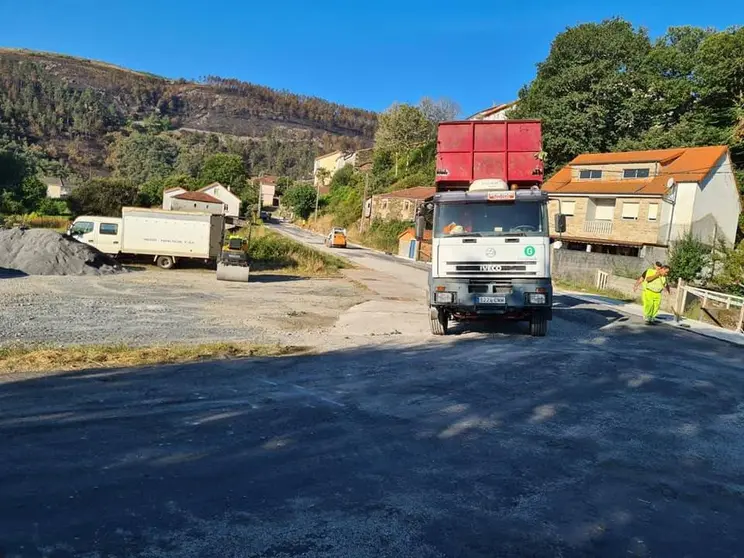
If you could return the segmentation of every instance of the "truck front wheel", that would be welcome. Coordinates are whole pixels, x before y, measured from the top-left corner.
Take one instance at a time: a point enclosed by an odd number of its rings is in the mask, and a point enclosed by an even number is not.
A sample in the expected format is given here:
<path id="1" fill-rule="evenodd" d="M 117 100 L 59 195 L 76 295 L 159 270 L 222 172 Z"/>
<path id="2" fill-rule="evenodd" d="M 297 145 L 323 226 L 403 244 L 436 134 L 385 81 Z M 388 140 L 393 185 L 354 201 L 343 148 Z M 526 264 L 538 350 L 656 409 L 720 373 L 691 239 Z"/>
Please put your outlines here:
<path id="1" fill-rule="evenodd" d="M 175 264 L 174 258 L 170 256 L 158 256 L 156 260 L 156 265 L 162 269 L 168 270 L 173 268 Z"/>
<path id="2" fill-rule="evenodd" d="M 430 308 L 430 325 L 432 334 L 439 336 L 448 334 L 448 327 L 449 317 L 446 311 L 442 310 L 443 309 Z"/>
<path id="3" fill-rule="evenodd" d="M 548 327 L 548 323 L 547 316 L 541 312 L 536 312 L 531 316 L 530 323 L 530 335 L 534 337 L 541 337 L 546 336 Z"/>

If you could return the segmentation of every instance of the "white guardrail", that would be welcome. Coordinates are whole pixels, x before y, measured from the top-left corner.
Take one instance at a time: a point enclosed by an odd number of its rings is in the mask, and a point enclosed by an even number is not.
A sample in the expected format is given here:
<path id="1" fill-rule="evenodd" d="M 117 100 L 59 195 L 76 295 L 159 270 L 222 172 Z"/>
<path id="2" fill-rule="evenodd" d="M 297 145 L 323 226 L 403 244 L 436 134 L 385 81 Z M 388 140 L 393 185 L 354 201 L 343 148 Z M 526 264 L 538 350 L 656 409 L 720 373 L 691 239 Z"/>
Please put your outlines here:
<path id="1" fill-rule="evenodd" d="M 675 308 L 678 316 L 684 312 L 688 296 L 691 295 L 702 299 L 700 311 L 701 314 L 710 307 L 713 302 L 717 308 L 722 309 L 741 308 L 735 332 L 744 333 L 744 297 L 717 292 L 687 285 L 681 280 L 679 280 Z"/>

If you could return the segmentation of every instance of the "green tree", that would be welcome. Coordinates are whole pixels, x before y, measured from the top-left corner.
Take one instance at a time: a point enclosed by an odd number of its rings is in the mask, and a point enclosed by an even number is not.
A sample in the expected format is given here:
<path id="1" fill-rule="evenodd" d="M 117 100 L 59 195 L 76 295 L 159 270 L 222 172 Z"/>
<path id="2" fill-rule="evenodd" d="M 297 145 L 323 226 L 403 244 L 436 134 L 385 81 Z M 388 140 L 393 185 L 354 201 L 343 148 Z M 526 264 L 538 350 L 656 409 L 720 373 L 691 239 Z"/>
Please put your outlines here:
<path id="1" fill-rule="evenodd" d="M 35 175 L 29 175 L 24 178 L 21 184 L 20 189 L 21 202 L 25 211 L 30 213 L 37 210 L 46 197 L 46 185 Z"/>
<path id="2" fill-rule="evenodd" d="M 419 110 L 423 113 L 424 117 L 435 125 L 441 122 L 455 120 L 461 112 L 460 106 L 453 100 L 446 98 L 442 98 L 435 100 L 428 97 L 423 97 L 419 103 Z"/>
<path id="3" fill-rule="evenodd" d="M 241 156 L 234 154 L 217 153 L 207 158 L 204 163 L 199 174 L 199 179 L 205 184 L 214 182 L 218 182 L 225 186 L 230 188 L 239 194 L 246 188 L 247 182 L 247 173 Z"/>
<path id="4" fill-rule="evenodd" d="M 405 104 L 395 104 L 379 116 L 377 131 L 375 135 L 375 148 L 391 152 L 395 159 L 395 176 L 398 177 L 400 157 L 417 146 L 432 140 L 435 135 L 435 128 L 433 124 L 419 108 Z"/>
<path id="5" fill-rule="evenodd" d="M 509 116 L 517 118 L 540 118 L 543 122 L 544 144 L 548 157 L 546 164 L 548 171 L 554 171 L 582 152 L 610 152 L 621 138 L 640 136 L 646 129 L 651 101 L 647 94 L 649 80 L 644 64 L 651 47 L 646 31 L 634 29 L 630 23 L 619 19 L 614 19 L 598 23 L 583 24 L 566 30 L 554 39 L 548 57 L 538 65 L 537 78 L 520 91 L 517 108 Z"/>
<path id="6" fill-rule="evenodd" d="M 178 145 L 167 137 L 162 135 L 154 135 L 134 133 L 128 136 L 121 136 L 114 144 L 112 153 L 109 160 L 113 167 L 117 177 L 132 181 L 136 184 L 142 184 L 152 179 L 163 178 L 173 173 L 178 155 Z"/>
<path id="7" fill-rule="evenodd" d="M 287 190 L 293 186 L 294 182 L 290 177 L 284 176 L 280 176 L 276 182 L 276 194 L 280 196 L 284 195 Z"/>
<path id="8" fill-rule="evenodd" d="M 295 214 L 303 219 L 307 219 L 314 210 L 316 199 L 316 189 L 309 185 L 303 184 L 299 184 L 288 189 L 284 197 L 284 202 L 293 210 Z"/>
<path id="9" fill-rule="evenodd" d="M 136 206 L 139 200 L 139 190 L 137 186 L 128 180 L 113 178 L 103 178 L 90 180 L 73 191 L 69 199 L 70 208 L 74 215 L 120 216 L 122 206 Z"/>

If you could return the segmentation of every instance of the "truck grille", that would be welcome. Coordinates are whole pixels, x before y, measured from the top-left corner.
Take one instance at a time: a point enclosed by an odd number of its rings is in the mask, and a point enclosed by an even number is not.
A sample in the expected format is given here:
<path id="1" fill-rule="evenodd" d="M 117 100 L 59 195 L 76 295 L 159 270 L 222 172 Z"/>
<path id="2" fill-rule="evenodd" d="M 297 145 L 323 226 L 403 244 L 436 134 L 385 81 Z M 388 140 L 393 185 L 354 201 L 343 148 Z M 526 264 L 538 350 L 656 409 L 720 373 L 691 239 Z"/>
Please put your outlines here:
<path id="1" fill-rule="evenodd" d="M 452 277 L 487 277 L 489 278 L 518 276 L 525 277 L 537 276 L 537 260 L 524 260 L 522 261 L 449 261 L 445 262 L 445 275 Z"/>
<path id="2" fill-rule="evenodd" d="M 489 292 L 489 287 L 492 287 L 492 292 L 498 294 L 508 294 L 512 292 L 512 279 L 495 278 L 493 279 L 470 279 L 468 282 L 468 292 L 472 294 L 484 294 Z"/>

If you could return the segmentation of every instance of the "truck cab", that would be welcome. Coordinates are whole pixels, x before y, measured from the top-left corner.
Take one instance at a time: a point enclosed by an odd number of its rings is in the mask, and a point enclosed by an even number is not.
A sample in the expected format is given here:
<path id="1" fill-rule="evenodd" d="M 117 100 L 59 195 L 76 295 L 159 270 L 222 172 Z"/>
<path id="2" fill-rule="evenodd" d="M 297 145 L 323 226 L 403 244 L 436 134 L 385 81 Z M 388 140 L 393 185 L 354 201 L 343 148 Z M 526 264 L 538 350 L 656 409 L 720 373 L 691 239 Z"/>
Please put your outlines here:
<path id="1" fill-rule="evenodd" d="M 96 216 L 81 216 L 76 218 L 68 230 L 68 234 L 79 241 L 92 246 L 104 253 L 111 255 L 116 255 L 120 253 L 121 249 L 122 219 Z"/>
<path id="2" fill-rule="evenodd" d="M 429 207 L 432 219 L 432 260 L 427 296 L 432 334 L 447 335 L 450 320 L 487 319 L 515 319 L 528 321 L 532 336 L 546 336 L 548 321 L 552 319 L 552 283 L 550 273 L 550 243 L 548 217 L 548 195 L 540 189 L 543 176 L 540 123 L 536 121 L 466 121 L 440 124 L 438 135 L 437 172 L 437 190 Z"/>

